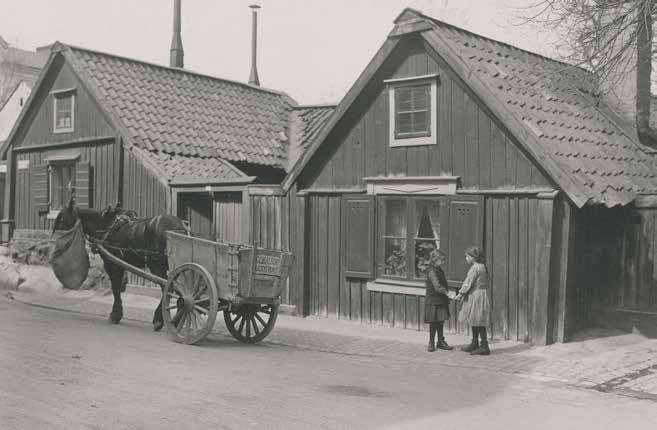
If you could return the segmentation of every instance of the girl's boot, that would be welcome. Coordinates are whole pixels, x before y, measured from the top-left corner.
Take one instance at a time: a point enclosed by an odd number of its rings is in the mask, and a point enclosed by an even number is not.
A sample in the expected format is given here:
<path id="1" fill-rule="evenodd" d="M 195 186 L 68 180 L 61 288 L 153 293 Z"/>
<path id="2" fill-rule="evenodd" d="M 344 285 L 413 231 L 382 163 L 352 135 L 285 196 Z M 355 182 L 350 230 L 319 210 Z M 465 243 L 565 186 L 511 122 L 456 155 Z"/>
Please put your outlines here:
<path id="1" fill-rule="evenodd" d="M 478 333 L 479 335 L 478 327 L 473 327 L 471 328 L 472 334 L 472 339 L 471 344 L 461 347 L 461 350 L 465 352 L 471 352 L 477 349 L 478 349 L 479 345 L 478 340 Z"/>
<path id="2" fill-rule="evenodd" d="M 429 329 L 430 333 L 430 337 L 428 346 L 427 351 L 430 352 L 434 352 L 435 350 L 435 336 L 437 329 L 435 325 L 435 323 L 431 323 Z"/>
<path id="3" fill-rule="evenodd" d="M 446 350 L 452 350 L 453 348 L 446 343 L 444 336 L 444 323 L 442 322 L 438 324 L 438 329 L 437 327 L 438 337 L 438 342 L 436 347 L 437 349 Z"/>
<path id="4" fill-rule="evenodd" d="M 490 351 L 487 340 L 487 332 L 486 327 L 479 327 L 480 340 L 479 347 L 470 353 L 472 355 L 489 355 Z"/>

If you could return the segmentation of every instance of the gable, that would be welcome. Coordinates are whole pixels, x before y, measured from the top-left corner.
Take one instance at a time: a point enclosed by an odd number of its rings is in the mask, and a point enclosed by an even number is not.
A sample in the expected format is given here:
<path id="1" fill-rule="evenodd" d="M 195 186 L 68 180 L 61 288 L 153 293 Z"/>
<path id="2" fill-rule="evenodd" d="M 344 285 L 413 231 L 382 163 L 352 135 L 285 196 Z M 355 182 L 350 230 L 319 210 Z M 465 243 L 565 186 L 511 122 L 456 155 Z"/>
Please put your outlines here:
<path id="1" fill-rule="evenodd" d="M 100 109 L 98 103 L 87 90 L 85 86 L 60 53 L 53 60 L 31 100 L 28 109 L 23 116 L 12 140 L 14 147 L 36 146 L 54 144 L 66 142 L 90 140 L 115 136 L 115 132 L 104 113 Z M 58 133 L 54 132 L 54 93 L 62 90 L 73 90 L 74 98 L 74 127 L 72 132 Z"/>
<path id="2" fill-rule="evenodd" d="M 374 75 L 373 68 L 388 60 L 391 51 L 383 52 L 394 40 L 420 36 L 432 57 L 443 58 L 455 75 L 480 102 L 478 106 L 500 121 L 498 127 L 507 130 L 505 134 L 523 154 L 579 207 L 587 204 L 626 205 L 642 194 L 657 194 L 657 151 L 642 144 L 626 131 L 626 126 L 592 91 L 593 77 L 584 70 L 486 38 L 444 23 L 407 8 L 396 21 L 396 25 L 384 45 L 337 108 L 338 113 L 348 112 L 357 95 L 365 91 Z M 303 168 L 316 157 L 330 158 L 330 136 L 343 115 L 334 115 L 327 130 L 318 137 L 283 182 L 286 190 L 303 172 L 307 179 L 311 175 Z M 470 117 L 467 124 L 474 124 Z"/>
<path id="3" fill-rule="evenodd" d="M 17 119 L 23 106 L 27 100 L 32 89 L 24 81 L 20 81 L 5 101 L 0 107 L 0 142 L 5 140 L 8 137 L 13 125 Z"/>
<path id="4" fill-rule="evenodd" d="M 530 160 L 497 118 L 482 104 L 480 99 L 460 80 L 443 59 L 434 53 L 420 38 L 408 36 L 403 38 L 363 89 L 342 120 L 337 123 L 313 158 L 308 163 L 299 177 L 299 188 L 304 189 L 361 189 L 365 187 L 365 177 L 459 176 L 462 189 L 485 189 L 550 188 L 549 181 L 540 168 Z M 435 144 L 403 147 L 390 147 L 389 88 L 386 80 L 410 78 L 437 74 L 438 78 L 435 119 L 437 140 Z"/>

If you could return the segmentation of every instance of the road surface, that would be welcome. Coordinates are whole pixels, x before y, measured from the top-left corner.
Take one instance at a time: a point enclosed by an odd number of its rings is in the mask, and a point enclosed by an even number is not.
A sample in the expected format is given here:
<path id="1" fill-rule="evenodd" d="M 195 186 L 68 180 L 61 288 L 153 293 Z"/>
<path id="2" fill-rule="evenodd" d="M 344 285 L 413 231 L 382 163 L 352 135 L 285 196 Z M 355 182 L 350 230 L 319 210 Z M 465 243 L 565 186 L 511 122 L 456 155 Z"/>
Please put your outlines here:
<path id="1" fill-rule="evenodd" d="M 184 346 L 169 341 L 165 333 L 152 333 L 149 324 L 133 321 L 111 326 L 104 317 L 39 308 L 4 298 L 0 299 L 0 429 L 245 429 L 380 428 L 497 429 L 657 429 L 657 403 L 558 385 L 489 371 L 440 365 L 440 352 L 435 352 L 435 364 L 378 357 L 359 356 L 292 348 L 277 344 L 243 345 L 226 336 L 214 335 L 201 346 Z"/>

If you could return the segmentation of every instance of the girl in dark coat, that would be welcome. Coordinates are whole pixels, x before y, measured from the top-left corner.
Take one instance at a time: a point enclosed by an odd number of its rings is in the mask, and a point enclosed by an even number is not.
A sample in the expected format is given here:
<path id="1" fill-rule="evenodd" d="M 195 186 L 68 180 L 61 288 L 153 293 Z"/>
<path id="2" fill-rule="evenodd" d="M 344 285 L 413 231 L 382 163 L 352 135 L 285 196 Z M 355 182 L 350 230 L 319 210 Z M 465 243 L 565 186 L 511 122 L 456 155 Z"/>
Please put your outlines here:
<path id="1" fill-rule="evenodd" d="M 436 249 L 431 252 L 429 266 L 427 270 L 424 321 L 429 324 L 430 341 L 429 339 L 428 351 L 433 352 L 436 348 L 446 350 L 454 349 L 446 343 L 444 336 L 444 321 L 450 318 L 447 281 L 442 268 L 445 260 L 445 254 L 440 250 Z M 438 342 L 434 345 L 436 333 L 438 334 Z"/>

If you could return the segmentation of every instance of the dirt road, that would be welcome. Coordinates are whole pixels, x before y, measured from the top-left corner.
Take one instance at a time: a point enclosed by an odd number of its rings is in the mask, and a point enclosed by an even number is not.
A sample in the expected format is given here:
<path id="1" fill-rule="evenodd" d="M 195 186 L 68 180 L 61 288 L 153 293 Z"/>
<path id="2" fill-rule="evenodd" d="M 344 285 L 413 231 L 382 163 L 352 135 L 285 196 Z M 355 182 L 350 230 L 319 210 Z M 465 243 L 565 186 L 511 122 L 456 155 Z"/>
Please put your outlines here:
<path id="1" fill-rule="evenodd" d="M 435 365 L 376 357 L 355 356 L 297 349 L 265 342 L 255 346 L 240 344 L 230 338 L 216 335 L 201 346 L 174 345 L 163 333 L 152 333 L 148 324 L 130 320 L 114 327 L 100 317 L 33 307 L 3 298 L 0 302 L 0 429 L 136 429 L 283 428 L 287 429 L 332 428 L 468 428 L 599 429 L 614 428 L 657 429 L 657 408 L 653 402 L 558 386 L 483 370 L 441 366 L 438 352 Z"/>

